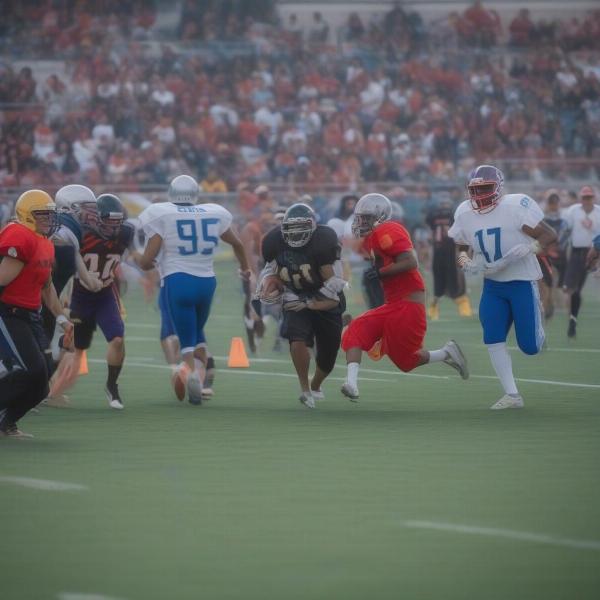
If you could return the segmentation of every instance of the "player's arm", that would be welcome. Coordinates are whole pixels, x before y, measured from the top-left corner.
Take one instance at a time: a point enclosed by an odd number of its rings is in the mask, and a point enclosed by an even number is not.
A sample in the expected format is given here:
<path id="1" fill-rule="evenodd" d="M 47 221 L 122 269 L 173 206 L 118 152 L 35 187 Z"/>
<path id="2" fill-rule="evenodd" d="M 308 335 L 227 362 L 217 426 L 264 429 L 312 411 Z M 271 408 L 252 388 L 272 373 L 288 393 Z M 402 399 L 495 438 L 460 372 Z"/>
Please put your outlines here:
<path id="1" fill-rule="evenodd" d="M 23 262 L 15 258 L 8 256 L 0 257 L 0 291 L 11 283 L 20 273 L 24 266 Z"/>
<path id="2" fill-rule="evenodd" d="M 138 267 L 143 270 L 146 271 L 152 270 L 155 266 L 155 260 L 162 247 L 163 239 L 158 233 L 150 237 L 146 246 L 143 254 L 130 247 L 130 256 Z"/>
<path id="3" fill-rule="evenodd" d="M 89 271 L 80 253 L 76 252 L 75 256 L 76 268 L 78 276 L 82 284 L 89 290 L 93 292 L 99 291 L 102 287 L 102 282 L 97 275 L 94 274 Z"/>
<path id="4" fill-rule="evenodd" d="M 240 239 L 232 229 L 230 228 L 220 235 L 220 239 L 232 246 L 233 251 L 240 266 L 240 274 L 242 278 L 248 280 L 252 273 L 249 267 L 248 259 L 243 245 Z"/>
<path id="5" fill-rule="evenodd" d="M 64 310 L 50 276 L 44 285 L 41 292 L 43 303 L 56 318 L 56 322 L 61 326 L 65 334 L 64 346 L 68 348 L 72 346 L 73 325 L 69 320 L 67 315 Z"/>
<path id="6" fill-rule="evenodd" d="M 379 267 L 377 271 L 380 278 L 390 277 L 407 271 L 413 270 L 418 268 L 418 263 L 415 250 L 413 249 L 403 252 L 402 252 L 394 257 L 393 262 L 386 266 Z"/>
<path id="7" fill-rule="evenodd" d="M 539 250 L 535 251 L 537 248 L 534 243 L 533 249 L 535 253 L 545 250 L 548 246 L 557 240 L 557 234 L 553 228 L 543 221 L 540 221 L 534 228 L 523 224 L 522 231 L 535 240 L 539 246 Z"/>

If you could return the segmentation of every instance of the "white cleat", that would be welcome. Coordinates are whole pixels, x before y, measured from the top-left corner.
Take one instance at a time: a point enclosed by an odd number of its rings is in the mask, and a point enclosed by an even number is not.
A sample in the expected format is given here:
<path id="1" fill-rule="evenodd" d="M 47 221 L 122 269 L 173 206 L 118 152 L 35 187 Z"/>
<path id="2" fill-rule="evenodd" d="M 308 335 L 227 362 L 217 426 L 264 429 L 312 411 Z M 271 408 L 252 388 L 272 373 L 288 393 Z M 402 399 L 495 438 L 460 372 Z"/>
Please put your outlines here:
<path id="1" fill-rule="evenodd" d="M 198 405 L 202 404 L 202 382 L 198 373 L 194 372 L 189 375 L 187 381 L 188 399 L 191 404 Z"/>
<path id="2" fill-rule="evenodd" d="M 315 408 L 315 402 L 313 397 L 311 393 L 309 392 L 302 392 L 298 400 L 308 408 L 313 409 Z"/>
<path id="3" fill-rule="evenodd" d="M 444 345 L 443 349 L 447 352 L 448 356 L 443 362 L 456 370 L 464 381 L 469 378 L 469 372 L 466 358 L 458 344 L 454 340 L 450 340 Z"/>
<path id="4" fill-rule="evenodd" d="M 118 387 L 117 385 L 114 385 L 112 390 L 107 386 L 105 389 L 106 396 L 109 403 L 110 408 L 118 410 L 123 410 L 124 406 L 119 394 Z"/>
<path id="5" fill-rule="evenodd" d="M 348 382 L 346 382 L 342 385 L 341 390 L 342 394 L 354 402 L 358 401 L 359 395 L 359 391 L 357 387 L 352 385 Z"/>
<path id="6" fill-rule="evenodd" d="M 205 400 L 209 400 L 213 398 L 214 394 L 214 393 L 213 389 L 209 387 L 206 387 L 202 389 L 202 399 Z"/>
<path id="7" fill-rule="evenodd" d="M 323 400 L 325 399 L 325 395 L 323 391 L 319 389 L 320 390 L 311 390 L 311 394 L 314 399 L 317 400 Z"/>
<path id="8" fill-rule="evenodd" d="M 492 410 L 516 409 L 525 407 L 524 406 L 523 398 L 520 396 L 515 396 L 505 395 L 489 408 Z"/>
<path id="9" fill-rule="evenodd" d="M 111 399 L 109 403 L 110 407 L 113 409 L 119 410 L 123 410 L 124 409 L 124 405 L 122 403 L 119 399 Z"/>

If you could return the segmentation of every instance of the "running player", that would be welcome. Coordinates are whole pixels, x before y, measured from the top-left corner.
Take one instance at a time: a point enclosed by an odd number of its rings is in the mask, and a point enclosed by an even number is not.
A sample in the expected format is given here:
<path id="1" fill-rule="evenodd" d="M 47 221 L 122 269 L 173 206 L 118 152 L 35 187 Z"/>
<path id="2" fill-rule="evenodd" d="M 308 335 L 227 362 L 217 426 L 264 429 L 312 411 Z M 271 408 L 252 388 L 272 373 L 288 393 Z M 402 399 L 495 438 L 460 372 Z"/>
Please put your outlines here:
<path id="1" fill-rule="evenodd" d="M 156 265 L 161 276 L 167 308 L 180 344 L 182 358 L 189 372 L 187 379 L 188 400 L 193 404 L 202 404 L 204 371 L 209 366 L 204 329 L 209 314 L 216 283 L 213 265 L 214 253 L 220 239 L 231 245 L 239 263 L 242 277 L 248 280 L 250 272 L 243 245 L 231 228 L 232 214 L 218 204 L 208 204 L 195 205 L 199 193 L 197 181 L 186 175 L 180 175 L 170 183 L 170 201 L 151 205 L 138 216 L 148 240 L 143 255 L 135 252 L 134 260 L 142 270 L 151 270 Z"/>
<path id="2" fill-rule="evenodd" d="M 73 368 L 67 371 L 65 377 L 52 388 L 52 395 L 56 396 L 75 382 L 83 354 L 90 346 L 97 326 L 101 329 L 108 344 L 106 357 L 108 373 L 105 388 L 106 397 L 111 408 L 119 410 L 124 408 L 117 381 L 125 358 L 124 329 L 121 303 L 115 281 L 115 272 L 123 257 L 132 244 L 135 232 L 133 226 L 125 221 L 126 213 L 121 201 L 113 194 L 102 194 L 96 200 L 96 214 L 88 230 L 84 234 L 80 250 L 81 255 L 89 271 L 101 280 L 102 288 L 98 291 L 93 291 L 87 288 L 81 279 L 75 278 L 70 306 L 72 319 L 75 324 L 74 339 L 75 352 Z"/>
<path id="3" fill-rule="evenodd" d="M 54 248 L 49 239 L 57 225 L 56 206 L 48 194 L 40 190 L 29 190 L 20 196 L 15 206 L 16 222 L 10 223 L 0 231 L 0 435 L 12 437 L 33 437 L 20 431 L 17 426 L 18 420 L 45 398 L 48 392 L 50 357 L 48 353 L 48 341 L 45 335 L 39 311 L 42 302 L 47 306 L 65 333 L 66 337 L 71 339 L 73 327 L 65 315 L 51 280 L 51 272 L 54 259 Z"/>
<path id="4" fill-rule="evenodd" d="M 369 310 L 351 321 L 343 335 L 342 348 L 346 352 L 347 378 L 341 389 L 342 393 L 354 402 L 359 398 L 358 375 L 363 351 L 368 352 L 381 340 L 381 354 L 387 354 L 400 370 L 408 372 L 421 365 L 436 362 L 443 362 L 456 369 L 464 380 L 468 377 L 467 363 L 458 345 L 452 340 L 446 343 L 441 349 L 429 351 L 421 349 L 426 332 L 425 295 L 425 285 L 418 268 L 417 257 L 407 230 L 399 223 L 390 221 L 392 214 L 391 202 L 386 196 L 376 193 L 369 193 L 362 197 L 356 205 L 352 227 L 355 237 L 363 239 L 364 248 L 372 256 L 374 269 L 383 286 L 385 302 L 382 306 Z"/>
<path id="5" fill-rule="evenodd" d="M 272 301 L 273 296 L 280 292 L 284 310 L 281 336 L 289 341 L 292 360 L 297 373 L 301 391 L 299 399 L 307 408 L 315 408 L 315 399 L 325 398 L 320 386 L 334 367 L 339 348 L 342 328 L 342 315 L 345 305 L 343 290 L 346 283 L 341 277 L 340 248 L 335 231 L 328 226 L 318 225 L 314 211 L 307 204 L 297 203 L 288 208 L 279 227 L 274 228 L 263 238 L 262 255 L 266 265 L 260 279 L 257 292 L 261 300 Z M 310 354 L 309 349 L 316 345 L 316 366 L 313 378 L 309 383 Z"/>
<path id="6" fill-rule="evenodd" d="M 490 408 L 496 410 L 523 407 L 523 400 L 517 388 L 513 374 L 511 359 L 505 340 L 514 321 L 518 347 L 529 356 L 541 352 L 545 340 L 537 281 L 543 276 L 536 255 L 556 239 L 556 232 L 543 222 L 543 212 L 531 198 L 523 194 L 503 194 L 504 176 L 500 170 L 491 165 L 480 165 L 471 172 L 467 185 L 469 199 L 460 204 L 455 213 L 455 222 L 448 233 L 458 245 L 458 264 L 466 272 L 474 273 L 483 271 L 484 283 L 479 308 L 479 316 L 483 330 L 483 337 L 493 366 L 504 390 L 505 395 Z M 473 259 L 467 253 L 470 248 L 474 254 Z"/>
<path id="7" fill-rule="evenodd" d="M 577 320 L 582 301 L 581 292 L 586 282 L 588 270 L 586 262 L 594 237 L 600 234 L 600 206 L 595 204 L 595 192 L 590 186 L 584 186 L 579 193 L 581 202 L 573 205 L 565 212 L 565 219 L 571 231 L 570 236 L 570 256 L 568 260 L 564 285 L 564 289 L 569 297 L 569 322 L 567 334 L 569 338 L 576 338 Z"/>

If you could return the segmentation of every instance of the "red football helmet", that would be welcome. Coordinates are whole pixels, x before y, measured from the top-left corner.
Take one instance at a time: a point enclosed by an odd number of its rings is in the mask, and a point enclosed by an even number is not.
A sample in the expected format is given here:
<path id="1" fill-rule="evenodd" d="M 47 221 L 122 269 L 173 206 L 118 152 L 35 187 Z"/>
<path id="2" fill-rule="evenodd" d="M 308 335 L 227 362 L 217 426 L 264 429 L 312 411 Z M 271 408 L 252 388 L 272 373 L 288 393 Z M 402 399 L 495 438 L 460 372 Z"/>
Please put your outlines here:
<path id="1" fill-rule="evenodd" d="M 473 210 L 483 214 L 489 212 L 494 209 L 503 193 L 504 177 L 503 173 L 496 167 L 489 165 L 479 165 L 470 173 L 467 188 L 470 200 Z"/>

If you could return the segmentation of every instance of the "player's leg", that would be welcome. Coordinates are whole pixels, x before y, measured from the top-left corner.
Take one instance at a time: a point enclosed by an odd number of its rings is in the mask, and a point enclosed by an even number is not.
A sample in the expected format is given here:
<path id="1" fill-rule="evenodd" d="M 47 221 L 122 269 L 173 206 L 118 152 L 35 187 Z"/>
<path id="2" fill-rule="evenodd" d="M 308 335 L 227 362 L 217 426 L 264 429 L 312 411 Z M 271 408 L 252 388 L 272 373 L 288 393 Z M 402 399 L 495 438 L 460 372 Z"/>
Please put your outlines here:
<path id="1" fill-rule="evenodd" d="M 341 334 L 343 326 L 342 321 L 342 315 L 324 311 L 312 311 L 313 327 L 315 334 L 316 353 L 315 360 L 316 365 L 314 374 L 310 384 L 311 393 L 315 399 L 324 399 L 324 394 L 321 389 L 322 383 L 332 370 L 335 365 L 341 341 Z"/>
<path id="2" fill-rule="evenodd" d="M 432 269 L 434 296 L 428 308 L 428 314 L 430 319 L 434 321 L 439 319 L 440 314 L 439 309 L 439 300 L 447 292 L 446 270 L 446 266 L 443 254 L 439 249 L 433 251 Z"/>
<path id="3" fill-rule="evenodd" d="M 344 332 L 342 337 L 341 346 L 346 353 L 347 371 L 346 380 L 341 389 L 342 393 L 351 400 L 355 401 L 359 398 L 358 377 L 363 351 L 368 352 L 382 338 L 386 319 L 391 315 L 390 306 L 385 304 L 377 308 L 372 309 L 351 320 Z"/>
<path id="4" fill-rule="evenodd" d="M 543 325 L 543 317 L 541 300 L 538 287 L 538 282 L 516 281 L 510 283 L 510 300 L 517 342 L 519 347 L 525 354 L 532 355 L 538 354 L 543 348 L 545 337 Z"/>
<path id="5" fill-rule="evenodd" d="M 298 312 L 290 311 L 284 311 L 281 332 L 281 336 L 289 341 L 290 355 L 297 375 L 301 390 L 300 401 L 308 407 L 314 409 L 314 401 L 310 389 L 309 378 L 310 356 L 309 348 L 314 344 L 314 336 L 313 325 L 309 309 L 305 309 Z"/>
<path id="6" fill-rule="evenodd" d="M 512 369 L 512 361 L 506 345 L 506 338 L 513 321 L 512 312 L 505 282 L 495 282 L 484 278 L 484 285 L 479 308 L 479 316 L 483 331 L 483 338 L 488 350 L 491 362 L 503 388 L 505 395 L 490 408 L 494 409 L 515 408 L 523 407 L 523 402 L 517 388 Z"/>
<path id="7" fill-rule="evenodd" d="M 47 362 L 44 356 L 42 347 L 31 325 L 26 319 L 4 313 L 0 317 L 0 435 L 15 437 L 32 437 L 19 431 L 17 424 L 20 418 L 42 401 L 48 392 L 48 379 Z"/>
<path id="8" fill-rule="evenodd" d="M 586 264 L 587 250 L 583 248 L 572 248 L 565 276 L 565 285 L 567 293 L 569 297 L 569 322 L 567 334 L 570 339 L 576 337 L 576 331 L 577 321 L 581 306 L 582 300 L 581 293 L 587 277 L 587 269 Z"/>
<path id="9" fill-rule="evenodd" d="M 111 408 L 120 410 L 124 408 L 118 385 L 118 378 L 121 372 L 125 357 L 124 326 L 116 290 L 107 287 L 107 291 L 100 292 L 104 295 L 98 307 L 96 315 L 97 322 L 108 343 L 106 357 L 108 373 L 105 388 L 106 395 Z"/>

